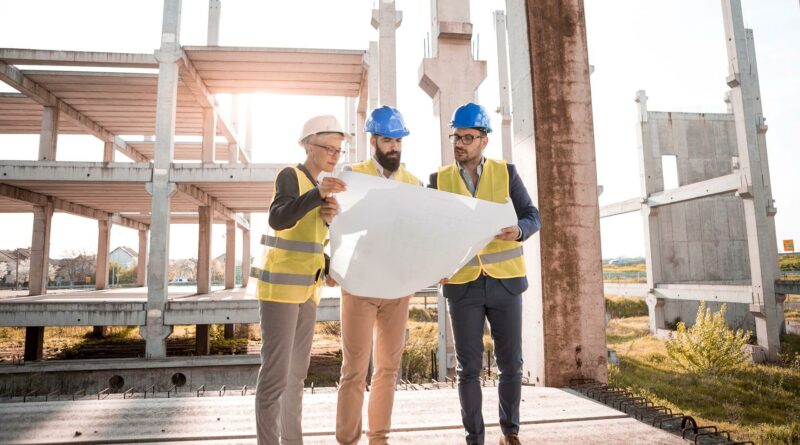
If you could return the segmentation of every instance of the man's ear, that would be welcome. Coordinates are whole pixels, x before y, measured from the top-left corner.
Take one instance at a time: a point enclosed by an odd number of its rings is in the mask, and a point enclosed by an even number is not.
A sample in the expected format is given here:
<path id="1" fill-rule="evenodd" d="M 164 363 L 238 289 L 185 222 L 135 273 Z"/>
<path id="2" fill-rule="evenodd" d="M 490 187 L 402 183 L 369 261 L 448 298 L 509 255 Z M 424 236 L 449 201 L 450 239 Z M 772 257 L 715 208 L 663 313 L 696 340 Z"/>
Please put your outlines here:
<path id="1" fill-rule="evenodd" d="M 481 139 L 482 145 L 481 150 L 485 149 L 488 144 L 489 140 L 489 136 L 487 135 Z"/>

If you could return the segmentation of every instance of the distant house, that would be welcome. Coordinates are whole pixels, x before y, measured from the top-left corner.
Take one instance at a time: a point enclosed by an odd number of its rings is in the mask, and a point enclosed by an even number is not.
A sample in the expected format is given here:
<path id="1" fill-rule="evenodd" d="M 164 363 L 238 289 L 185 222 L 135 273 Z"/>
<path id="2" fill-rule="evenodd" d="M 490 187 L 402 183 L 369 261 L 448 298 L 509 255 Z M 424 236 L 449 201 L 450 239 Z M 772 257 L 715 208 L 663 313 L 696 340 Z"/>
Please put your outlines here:
<path id="1" fill-rule="evenodd" d="M 124 246 L 120 246 L 115 249 L 110 253 L 109 258 L 109 262 L 115 262 L 121 265 L 125 268 L 129 268 L 138 261 L 138 255 L 136 251 L 128 247 Z"/>

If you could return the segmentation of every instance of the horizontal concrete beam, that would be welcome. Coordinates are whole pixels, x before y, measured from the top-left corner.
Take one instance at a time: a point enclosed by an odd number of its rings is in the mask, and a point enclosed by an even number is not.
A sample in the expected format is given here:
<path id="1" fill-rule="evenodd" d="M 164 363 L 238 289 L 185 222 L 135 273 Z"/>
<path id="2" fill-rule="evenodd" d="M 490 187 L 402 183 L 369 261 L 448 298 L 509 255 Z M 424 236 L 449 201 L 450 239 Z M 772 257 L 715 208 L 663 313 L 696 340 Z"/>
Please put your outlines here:
<path id="1" fill-rule="evenodd" d="M 233 183 L 240 182 L 274 182 L 281 169 L 292 165 L 288 164 L 249 164 L 245 166 L 240 165 L 220 164 L 211 165 L 207 164 L 190 164 L 173 164 L 173 168 L 170 171 L 170 181 L 177 183 L 229 182 Z"/>
<path id="2" fill-rule="evenodd" d="M 176 185 L 177 191 L 183 194 L 194 201 L 199 206 L 206 206 L 211 207 L 214 212 L 228 220 L 236 220 L 236 213 L 219 202 L 216 198 L 195 186 L 187 183 L 178 183 Z"/>
<path id="3" fill-rule="evenodd" d="M 50 50 L 6 48 L 0 48 L 0 60 L 8 64 L 27 65 L 78 66 L 120 67 L 137 68 L 158 68 L 158 62 L 153 54 L 123 53 Z"/>
<path id="4" fill-rule="evenodd" d="M 0 181 L 61 181 L 94 182 L 100 181 L 111 182 L 150 182 L 152 178 L 152 166 L 149 162 L 145 163 L 113 163 L 89 162 L 40 161 L 1 161 L 0 166 Z"/>
<path id="5" fill-rule="evenodd" d="M 751 286 L 744 285 L 740 286 L 727 285 L 699 284 L 657 284 L 651 293 L 657 298 L 662 298 L 678 300 L 687 300 L 713 302 L 738 303 L 753 304 L 753 291 Z"/>
<path id="6" fill-rule="evenodd" d="M 74 303 L 52 302 L 20 303 L 1 302 L 0 307 L 0 326 L 13 327 L 42 326 L 123 326 L 144 325 L 146 317 L 145 308 L 145 303 L 116 303 L 112 302 L 92 303 Z"/>
<path id="7" fill-rule="evenodd" d="M 242 230 L 250 230 L 250 224 L 248 220 L 244 218 L 243 214 L 236 213 L 235 216 L 236 225 Z"/>
<path id="8" fill-rule="evenodd" d="M 775 285 L 775 293 L 780 294 L 787 294 L 800 295 L 800 281 L 776 280 Z"/>
<path id="9" fill-rule="evenodd" d="M 632 198 L 632 199 L 602 206 L 600 209 L 600 217 L 602 218 L 633 212 L 641 210 L 642 205 L 644 201 L 642 198 Z"/>
<path id="10" fill-rule="evenodd" d="M 167 308 L 164 314 L 165 318 L 165 324 L 170 325 L 201 324 L 252 323 L 259 323 L 259 305 L 258 300 L 205 301 L 192 301 L 188 302 L 172 301 L 167 304 Z M 340 298 L 322 298 L 317 308 L 317 321 L 338 321 L 340 317 Z"/>
<path id="11" fill-rule="evenodd" d="M 88 133 L 106 142 L 112 142 L 124 154 L 137 162 L 148 162 L 147 158 L 127 145 L 123 140 L 77 110 L 53 94 L 47 89 L 30 79 L 15 67 L 4 62 L 0 61 L 0 80 L 22 93 L 42 106 L 50 106 L 57 107 L 60 113 L 72 120 L 82 127 L 86 129 Z"/>
<path id="12" fill-rule="evenodd" d="M 637 283 L 604 283 L 604 294 L 607 295 L 619 296 L 633 298 L 645 298 L 650 290 L 647 284 Z"/>
<path id="13" fill-rule="evenodd" d="M 654 193 L 649 196 L 646 204 L 651 207 L 655 207 L 665 205 L 721 194 L 738 191 L 743 187 L 744 176 L 739 172 L 691 184 L 686 185 L 670 190 Z"/>

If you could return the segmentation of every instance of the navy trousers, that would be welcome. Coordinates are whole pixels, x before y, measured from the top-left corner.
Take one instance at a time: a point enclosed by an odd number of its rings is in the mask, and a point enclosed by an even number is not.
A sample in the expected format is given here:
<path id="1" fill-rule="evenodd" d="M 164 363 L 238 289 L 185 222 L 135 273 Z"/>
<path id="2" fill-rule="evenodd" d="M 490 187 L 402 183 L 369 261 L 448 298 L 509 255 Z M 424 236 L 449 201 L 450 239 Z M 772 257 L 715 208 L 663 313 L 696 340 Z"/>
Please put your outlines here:
<path id="1" fill-rule="evenodd" d="M 488 319 L 499 373 L 498 393 L 499 397 L 499 421 L 503 434 L 519 433 L 519 408 L 520 404 L 522 356 L 521 339 L 522 297 L 513 286 L 507 286 L 500 280 L 481 275 L 478 279 L 464 285 L 447 285 L 445 292 L 449 305 L 457 359 L 458 388 L 461 407 L 462 421 L 466 431 L 466 444 L 484 445 L 485 436 L 480 379 L 484 349 L 483 339 L 484 321 Z"/>

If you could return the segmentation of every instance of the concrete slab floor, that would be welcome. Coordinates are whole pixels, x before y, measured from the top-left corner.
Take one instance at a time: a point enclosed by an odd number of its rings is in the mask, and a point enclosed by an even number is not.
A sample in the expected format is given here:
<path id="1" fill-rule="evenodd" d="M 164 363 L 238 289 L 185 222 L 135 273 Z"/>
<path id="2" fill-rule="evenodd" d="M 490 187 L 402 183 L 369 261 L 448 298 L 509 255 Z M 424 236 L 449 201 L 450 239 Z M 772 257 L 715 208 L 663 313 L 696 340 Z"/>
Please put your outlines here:
<path id="1" fill-rule="evenodd" d="M 19 403 L 0 404 L 0 419 L 4 420 L 0 433 L 0 443 L 13 444 L 108 443 L 161 443 L 254 444 L 254 396 L 212 396 L 189 398 L 121 399 Z M 620 412 L 583 397 L 569 390 L 525 386 L 521 408 L 521 438 L 524 443 L 619 443 L 686 444 L 680 438 L 641 423 Z M 459 444 L 463 439 L 457 390 L 449 388 L 423 391 L 397 391 L 391 438 L 393 444 Z M 334 443 L 336 392 L 305 394 L 303 420 L 306 444 L 317 445 Z M 496 388 L 486 387 L 484 391 L 484 415 L 487 426 L 487 444 L 495 444 L 499 437 Z"/>

